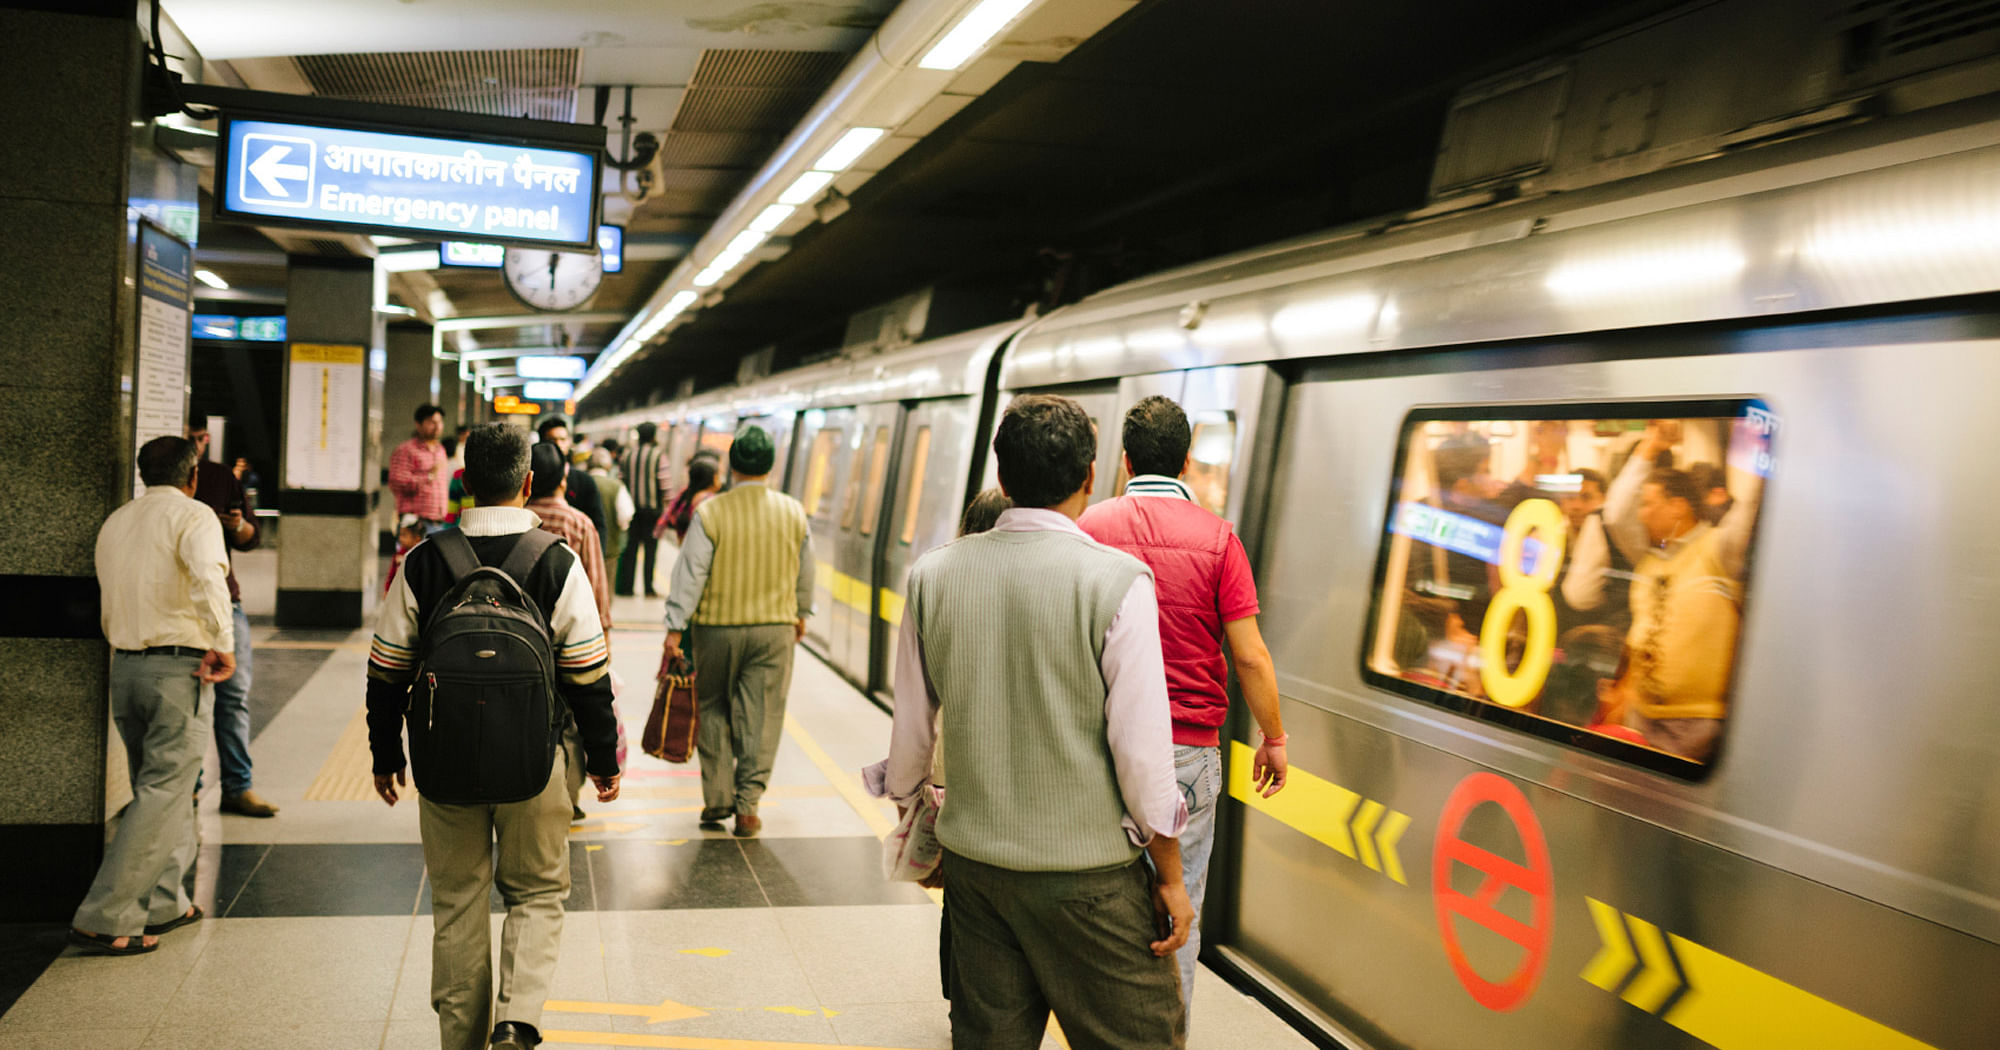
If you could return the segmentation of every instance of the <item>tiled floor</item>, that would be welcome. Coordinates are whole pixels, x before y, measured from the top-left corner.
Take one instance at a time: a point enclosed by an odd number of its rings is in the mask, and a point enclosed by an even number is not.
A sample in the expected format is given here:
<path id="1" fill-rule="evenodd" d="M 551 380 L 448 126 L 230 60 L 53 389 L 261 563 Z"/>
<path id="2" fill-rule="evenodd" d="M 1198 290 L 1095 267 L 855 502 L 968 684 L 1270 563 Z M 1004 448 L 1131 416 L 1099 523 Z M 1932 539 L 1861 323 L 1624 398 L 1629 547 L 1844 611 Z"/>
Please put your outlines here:
<path id="1" fill-rule="evenodd" d="M 856 799 L 857 771 L 885 749 L 889 719 L 813 658 L 801 653 L 789 705 L 792 719 L 764 809 L 764 836 L 746 841 L 697 828 L 698 784 L 693 768 L 669 766 L 634 751 L 623 799 L 590 811 L 572 831 L 572 893 L 544 1031 L 549 1045 L 755 1049 L 762 1047 L 936 1048 L 950 1046 L 948 1006 L 939 996 L 936 905 L 923 890 L 881 880 L 875 828 L 890 809 Z M 307 801 L 305 797 L 360 703 L 367 635 L 304 634 L 254 627 L 265 663 L 254 752 L 258 790 L 284 809 L 271 821 L 220 815 L 210 791 L 200 816 L 204 844 L 193 886 L 210 919 L 167 936 L 160 952 L 129 960 L 64 953 L 60 927 L 0 927 L 0 1049 L 416 1050 L 438 1046 L 429 1000 L 431 909 L 413 804 L 385 807 L 377 800 Z M 1192 1048 L 1304 1048 L 1306 1041 L 1205 970 L 1197 984 Z M 613 665 L 625 682 L 648 684 L 659 642 L 660 601 L 619 600 Z M 619 705 L 634 740 L 650 698 L 633 692 Z M 238 569 L 252 593 L 262 581 L 256 562 Z"/>

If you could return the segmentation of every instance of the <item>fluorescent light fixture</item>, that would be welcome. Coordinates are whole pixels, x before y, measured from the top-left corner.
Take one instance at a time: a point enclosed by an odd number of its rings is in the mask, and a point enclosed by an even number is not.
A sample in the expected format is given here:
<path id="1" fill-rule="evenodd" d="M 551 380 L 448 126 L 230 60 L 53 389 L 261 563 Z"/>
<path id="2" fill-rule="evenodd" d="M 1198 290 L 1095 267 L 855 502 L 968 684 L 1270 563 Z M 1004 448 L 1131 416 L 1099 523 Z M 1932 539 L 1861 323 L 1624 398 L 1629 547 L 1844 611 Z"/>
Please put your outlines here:
<path id="1" fill-rule="evenodd" d="M 717 283 L 729 270 L 725 267 L 713 264 L 695 275 L 691 282 L 697 287 L 710 287 Z"/>
<path id="2" fill-rule="evenodd" d="M 794 205 L 780 204 L 772 204 L 764 209 L 748 226 L 748 230 L 769 234 L 789 218 L 796 209 Z"/>
<path id="3" fill-rule="evenodd" d="M 407 272 L 437 270 L 441 264 L 440 252 L 434 248 L 415 251 L 404 251 L 385 253 L 377 256 L 377 266 L 387 272 Z"/>
<path id="4" fill-rule="evenodd" d="M 1031 0 L 983 0 L 938 42 L 918 63 L 921 68 L 936 70 L 956 70 L 962 66 L 1028 6 Z"/>
<path id="5" fill-rule="evenodd" d="M 698 294 L 692 291 L 684 290 L 675 294 L 668 302 L 665 309 L 667 316 L 671 317 L 677 315 L 691 305 L 699 298 Z"/>
<path id="6" fill-rule="evenodd" d="M 1726 282 L 1740 275 L 1748 261 L 1739 249 L 1729 245 L 1662 246 L 1582 258 L 1558 266 L 1544 279 L 1545 288 L 1560 299 L 1574 301 L 1617 299 L 1675 292 L 1685 292 Z"/>
<path id="7" fill-rule="evenodd" d="M 219 290 L 226 290 L 231 286 L 223 279 L 208 269 L 196 269 L 195 276 L 198 280 L 212 288 Z"/>
<path id="8" fill-rule="evenodd" d="M 797 205 L 806 203 L 812 199 L 834 179 L 835 173 L 815 170 L 803 173 L 778 197 L 778 204 Z"/>
<path id="9" fill-rule="evenodd" d="M 812 165 L 815 170 L 837 172 L 845 170 L 886 134 L 886 129 L 871 127 L 857 127 L 849 130 Z"/>
<path id="10" fill-rule="evenodd" d="M 412 239 L 407 237 L 381 235 L 370 235 L 369 240 L 378 247 L 408 245 L 416 242 Z"/>
<path id="11" fill-rule="evenodd" d="M 586 363 L 582 357 L 565 355 L 532 355 L 519 358 L 516 362 L 516 374 L 526 378 L 535 379 L 578 381 L 583 377 L 586 371 Z"/>
<path id="12" fill-rule="evenodd" d="M 725 248 L 723 254 L 741 257 L 756 249 L 766 238 L 765 234 L 752 230 L 747 229 L 734 237 Z"/>

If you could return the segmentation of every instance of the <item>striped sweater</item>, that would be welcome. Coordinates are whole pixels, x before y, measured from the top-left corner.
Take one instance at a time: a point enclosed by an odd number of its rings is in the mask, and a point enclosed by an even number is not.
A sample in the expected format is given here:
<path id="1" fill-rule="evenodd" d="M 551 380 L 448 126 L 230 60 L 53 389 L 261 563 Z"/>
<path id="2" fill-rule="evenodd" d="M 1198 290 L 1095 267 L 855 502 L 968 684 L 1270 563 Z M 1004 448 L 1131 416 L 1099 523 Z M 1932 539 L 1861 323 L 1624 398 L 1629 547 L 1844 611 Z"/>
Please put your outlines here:
<path id="1" fill-rule="evenodd" d="M 691 621 L 705 626 L 740 626 L 791 623 L 809 612 L 802 600 L 803 581 L 811 576 L 808 520 L 798 500 L 761 484 L 744 484 L 702 503 L 696 514 L 713 551 Z"/>

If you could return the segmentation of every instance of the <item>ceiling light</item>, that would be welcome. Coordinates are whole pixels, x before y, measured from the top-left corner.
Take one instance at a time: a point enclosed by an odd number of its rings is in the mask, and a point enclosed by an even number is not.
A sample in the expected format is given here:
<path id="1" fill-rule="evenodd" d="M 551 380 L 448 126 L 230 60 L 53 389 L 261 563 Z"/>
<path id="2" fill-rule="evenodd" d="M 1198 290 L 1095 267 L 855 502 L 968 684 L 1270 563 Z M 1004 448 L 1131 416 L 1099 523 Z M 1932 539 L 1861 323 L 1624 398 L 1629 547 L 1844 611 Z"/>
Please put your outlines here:
<path id="1" fill-rule="evenodd" d="M 687 290 L 683 290 L 670 298 L 665 308 L 667 316 L 671 317 L 677 315 L 695 302 L 699 297 L 697 293 Z"/>
<path id="2" fill-rule="evenodd" d="M 809 171 L 800 175 L 778 198 L 779 204 L 796 205 L 807 203 L 834 179 L 834 173 L 821 171 Z"/>
<path id="3" fill-rule="evenodd" d="M 944 36 L 918 63 L 921 68 L 936 70 L 956 70 L 980 50 L 1025 8 L 1032 0 L 984 0 Z"/>
<path id="4" fill-rule="evenodd" d="M 196 269 L 195 276 L 198 280 L 212 288 L 219 290 L 227 290 L 230 286 L 224 279 L 209 270 L 203 269 Z"/>
<path id="5" fill-rule="evenodd" d="M 728 272 L 727 268 L 712 263 L 708 268 L 701 271 L 694 276 L 692 283 L 698 287 L 709 287 L 715 284 Z"/>
<path id="6" fill-rule="evenodd" d="M 812 167 L 817 170 L 833 172 L 844 171 L 886 134 L 885 128 L 857 127 L 849 130 L 830 148 L 823 154 Z"/>
<path id="7" fill-rule="evenodd" d="M 789 218 L 796 209 L 795 206 L 784 204 L 772 204 L 764 209 L 748 226 L 749 230 L 765 233 L 770 233 Z"/>
<path id="8" fill-rule="evenodd" d="M 380 254 L 377 258 L 377 266 L 387 272 L 406 272 L 435 270 L 440 268 L 440 253 L 436 248 L 416 251 L 403 251 Z"/>
<path id="9" fill-rule="evenodd" d="M 760 245 L 765 239 L 765 234 L 752 230 L 745 230 L 734 237 L 724 249 L 724 255 L 746 256 Z"/>
<path id="10" fill-rule="evenodd" d="M 378 247 L 387 246 L 397 246 L 415 243 L 413 239 L 405 237 L 381 235 L 370 235 L 369 240 Z"/>

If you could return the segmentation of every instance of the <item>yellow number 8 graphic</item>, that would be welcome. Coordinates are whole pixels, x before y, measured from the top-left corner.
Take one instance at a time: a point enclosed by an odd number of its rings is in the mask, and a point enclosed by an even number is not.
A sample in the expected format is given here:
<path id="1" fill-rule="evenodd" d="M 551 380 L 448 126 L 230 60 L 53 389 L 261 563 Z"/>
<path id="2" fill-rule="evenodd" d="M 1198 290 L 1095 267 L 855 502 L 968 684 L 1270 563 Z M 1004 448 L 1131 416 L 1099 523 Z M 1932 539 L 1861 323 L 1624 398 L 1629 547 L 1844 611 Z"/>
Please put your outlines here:
<path id="1" fill-rule="evenodd" d="M 1566 553 L 1567 522 L 1557 505 L 1547 499 L 1530 499 L 1519 504 L 1510 514 L 1505 525 L 1498 566 L 1502 586 L 1489 605 L 1480 633 L 1481 681 L 1489 700 L 1515 709 L 1525 706 L 1539 694 L 1550 670 L 1556 641 L 1556 611 L 1550 595 Z M 1518 668 L 1510 672 L 1507 667 L 1507 639 L 1516 611 L 1526 614 L 1528 635 Z M 1519 569 L 1526 540 L 1533 533 L 1541 544 L 1532 575 Z"/>

